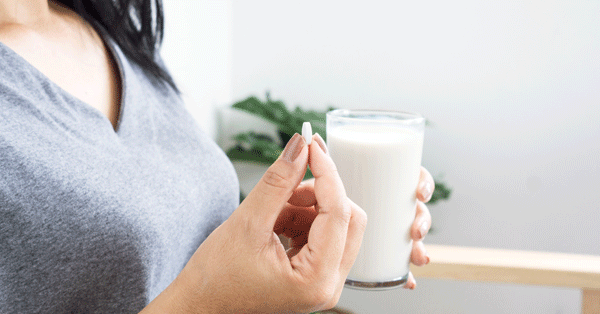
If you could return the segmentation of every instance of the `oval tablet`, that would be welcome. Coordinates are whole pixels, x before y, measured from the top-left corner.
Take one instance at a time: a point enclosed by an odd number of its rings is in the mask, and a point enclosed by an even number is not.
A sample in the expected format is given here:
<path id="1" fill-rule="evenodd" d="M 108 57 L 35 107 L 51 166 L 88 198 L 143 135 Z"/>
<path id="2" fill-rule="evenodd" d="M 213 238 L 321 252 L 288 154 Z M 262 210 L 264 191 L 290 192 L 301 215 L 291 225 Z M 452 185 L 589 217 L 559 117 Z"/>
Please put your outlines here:
<path id="1" fill-rule="evenodd" d="M 309 122 L 304 122 L 302 128 L 302 135 L 304 138 L 308 146 L 309 144 L 310 146 L 312 139 L 312 130 L 311 123 Z"/>

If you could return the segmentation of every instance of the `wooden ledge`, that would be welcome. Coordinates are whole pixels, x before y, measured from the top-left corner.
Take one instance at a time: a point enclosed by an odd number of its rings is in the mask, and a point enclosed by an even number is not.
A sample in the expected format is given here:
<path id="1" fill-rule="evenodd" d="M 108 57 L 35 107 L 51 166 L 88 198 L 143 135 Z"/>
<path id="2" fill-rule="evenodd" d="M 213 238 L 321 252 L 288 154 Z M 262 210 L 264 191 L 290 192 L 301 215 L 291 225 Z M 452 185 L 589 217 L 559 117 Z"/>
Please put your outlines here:
<path id="1" fill-rule="evenodd" d="M 415 277 L 484 282 L 492 282 L 577 288 L 585 290 L 592 289 L 600 289 L 600 256 L 512 250 L 436 245 L 427 244 L 427 249 L 430 259 L 430 263 L 422 267 L 410 266 Z"/>

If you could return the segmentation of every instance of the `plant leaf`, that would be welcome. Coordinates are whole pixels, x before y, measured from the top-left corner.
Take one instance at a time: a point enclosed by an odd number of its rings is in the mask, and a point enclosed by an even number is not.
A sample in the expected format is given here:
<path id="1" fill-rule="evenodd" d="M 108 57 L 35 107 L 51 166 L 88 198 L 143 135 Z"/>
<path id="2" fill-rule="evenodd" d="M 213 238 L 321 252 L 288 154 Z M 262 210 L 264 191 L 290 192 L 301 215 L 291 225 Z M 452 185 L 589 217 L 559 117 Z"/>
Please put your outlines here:
<path id="1" fill-rule="evenodd" d="M 249 161 L 267 164 L 270 164 L 274 162 L 282 152 L 282 148 L 268 135 L 260 134 L 250 131 L 251 132 L 241 133 L 233 137 L 237 145 L 229 149 L 226 154 L 230 159 L 232 161 Z"/>
<path id="2" fill-rule="evenodd" d="M 431 198 L 429 202 L 428 201 L 428 205 L 431 205 L 436 203 L 440 201 L 449 199 L 452 191 L 447 185 L 446 183 L 436 180 L 435 184 L 435 188 Z"/>
<path id="3" fill-rule="evenodd" d="M 256 97 L 252 96 L 233 104 L 232 107 L 235 109 L 241 110 L 256 116 L 274 124 L 280 132 L 288 135 L 288 138 L 292 138 L 293 134 L 300 131 L 304 122 L 311 122 L 314 133 L 319 133 L 322 137 L 326 138 L 326 112 L 335 108 L 329 107 L 327 111 L 304 110 L 298 106 L 290 112 L 282 101 L 273 101 L 267 94 L 267 100 L 263 102 Z M 282 143 L 283 147 L 286 143 Z"/>

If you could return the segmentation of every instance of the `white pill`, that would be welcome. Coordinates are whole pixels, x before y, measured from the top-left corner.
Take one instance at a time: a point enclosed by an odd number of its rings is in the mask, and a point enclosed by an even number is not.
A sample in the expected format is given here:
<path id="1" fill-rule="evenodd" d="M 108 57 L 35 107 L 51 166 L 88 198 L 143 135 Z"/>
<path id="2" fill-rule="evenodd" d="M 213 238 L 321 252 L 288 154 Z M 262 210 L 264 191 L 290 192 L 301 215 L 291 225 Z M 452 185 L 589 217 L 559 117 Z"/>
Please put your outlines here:
<path id="1" fill-rule="evenodd" d="M 310 146 L 312 139 L 312 128 L 310 122 L 304 122 L 302 128 L 302 135 L 304 138 L 308 146 L 309 144 Z"/>

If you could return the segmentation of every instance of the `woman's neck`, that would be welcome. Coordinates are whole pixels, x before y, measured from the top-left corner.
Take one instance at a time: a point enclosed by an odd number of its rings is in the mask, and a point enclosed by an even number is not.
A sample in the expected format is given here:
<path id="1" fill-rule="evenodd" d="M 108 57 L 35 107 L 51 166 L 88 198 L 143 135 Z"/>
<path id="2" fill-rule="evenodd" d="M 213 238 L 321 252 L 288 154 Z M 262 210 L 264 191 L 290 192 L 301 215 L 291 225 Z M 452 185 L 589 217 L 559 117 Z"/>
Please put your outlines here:
<path id="1" fill-rule="evenodd" d="M 21 25 L 33 28 L 40 27 L 48 23 L 51 18 L 51 6 L 54 6 L 47 0 L 0 0 L 0 26 L 13 25 Z"/>

